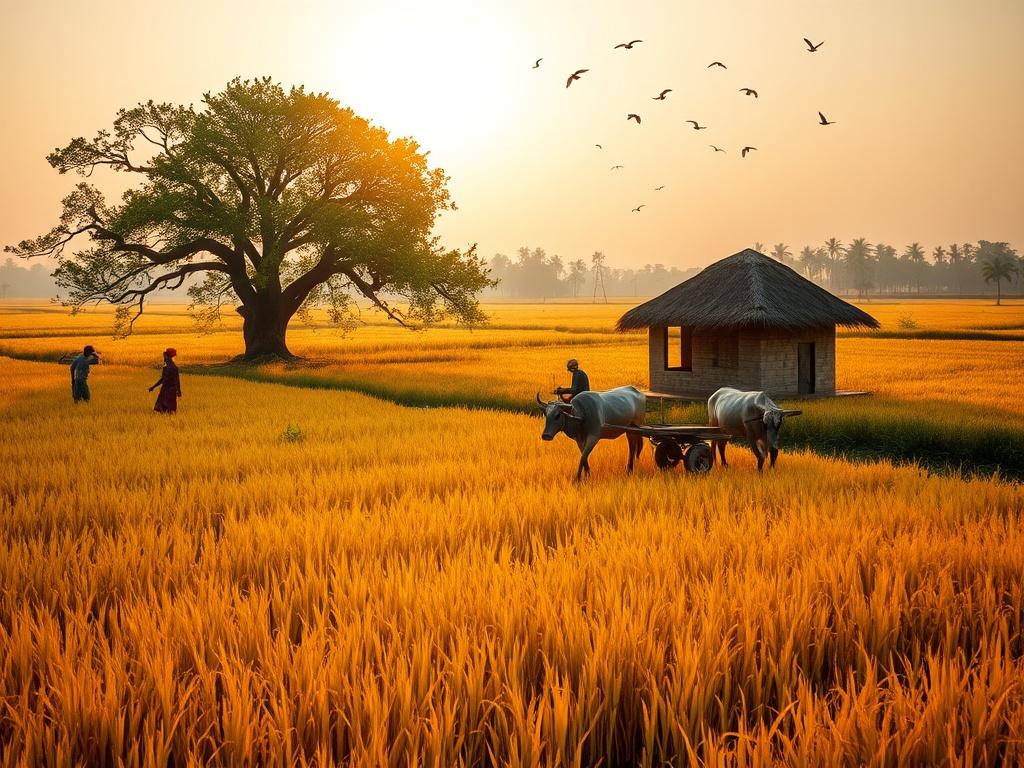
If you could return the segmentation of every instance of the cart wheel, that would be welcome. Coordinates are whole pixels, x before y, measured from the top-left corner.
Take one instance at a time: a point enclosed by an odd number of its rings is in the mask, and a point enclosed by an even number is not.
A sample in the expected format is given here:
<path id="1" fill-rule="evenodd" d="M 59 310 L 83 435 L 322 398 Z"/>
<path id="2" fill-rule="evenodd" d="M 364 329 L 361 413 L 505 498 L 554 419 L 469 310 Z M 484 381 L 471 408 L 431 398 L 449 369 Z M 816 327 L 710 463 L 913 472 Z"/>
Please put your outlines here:
<path id="1" fill-rule="evenodd" d="M 683 452 L 681 446 L 673 440 L 665 440 L 658 443 L 654 452 L 655 463 L 660 469 L 665 470 L 671 469 L 678 465 L 683 458 Z"/>
<path id="2" fill-rule="evenodd" d="M 698 474 L 706 473 L 710 471 L 714 463 L 714 454 L 712 449 L 708 444 L 701 442 L 692 444 L 686 451 L 684 458 L 684 465 L 688 472 Z"/>

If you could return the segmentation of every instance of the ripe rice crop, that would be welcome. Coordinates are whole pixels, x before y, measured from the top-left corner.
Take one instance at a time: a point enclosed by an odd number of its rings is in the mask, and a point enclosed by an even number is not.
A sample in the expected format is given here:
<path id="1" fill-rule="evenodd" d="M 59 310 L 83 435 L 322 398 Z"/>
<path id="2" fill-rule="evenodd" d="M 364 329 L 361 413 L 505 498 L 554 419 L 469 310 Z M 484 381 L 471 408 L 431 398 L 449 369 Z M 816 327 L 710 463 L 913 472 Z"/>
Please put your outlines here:
<path id="1" fill-rule="evenodd" d="M 354 394 L 185 375 L 180 413 L 174 418 L 151 414 L 153 372 L 109 364 L 94 371 L 92 405 L 72 407 L 64 367 L 0 358 L 0 408 L 5 418 L 0 463 L 0 758 L 4 764 L 197 764 L 509 765 L 1018 764 L 1024 760 L 1024 491 L 1016 484 L 784 451 L 777 470 L 758 476 L 748 453 L 731 448 L 731 468 L 702 477 L 656 471 L 647 447 L 634 477 L 624 476 L 625 444 L 605 443 L 594 453 L 592 482 L 573 485 L 576 447 L 564 439 L 542 444 L 539 420 L 510 412 L 406 408 Z M 292 444 L 279 437 L 294 424 L 305 438 Z"/>

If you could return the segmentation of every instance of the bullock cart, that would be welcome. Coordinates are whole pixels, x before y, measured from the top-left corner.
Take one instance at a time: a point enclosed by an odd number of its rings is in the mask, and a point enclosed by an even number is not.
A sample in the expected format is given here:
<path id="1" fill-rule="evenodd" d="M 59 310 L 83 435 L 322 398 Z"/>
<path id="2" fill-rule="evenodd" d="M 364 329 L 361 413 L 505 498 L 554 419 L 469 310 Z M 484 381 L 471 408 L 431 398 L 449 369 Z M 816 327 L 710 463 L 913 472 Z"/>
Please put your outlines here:
<path id="1" fill-rule="evenodd" d="M 656 465 L 663 470 L 671 469 L 681 463 L 688 472 L 700 474 L 709 472 L 714 464 L 714 453 L 710 441 L 731 439 L 721 428 L 702 425 L 675 425 L 651 426 L 631 426 L 622 428 L 627 432 L 649 438 L 654 448 L 654 456 Z"/>

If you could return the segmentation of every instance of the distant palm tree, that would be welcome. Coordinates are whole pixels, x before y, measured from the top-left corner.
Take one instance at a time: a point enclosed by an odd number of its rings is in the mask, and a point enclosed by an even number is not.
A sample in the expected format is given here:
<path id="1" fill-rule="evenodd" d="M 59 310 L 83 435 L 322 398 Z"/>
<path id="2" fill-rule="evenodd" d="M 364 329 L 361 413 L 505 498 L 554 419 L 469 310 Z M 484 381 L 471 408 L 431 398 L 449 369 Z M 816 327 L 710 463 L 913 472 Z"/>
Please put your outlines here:
<path id="1" fill-rule="evenodd" d="M 872 274 L 873 270 L 872 257 L 872 248 L 865 238 L 856 238 L 845 251 L 845 260 L 854 282 L 854 286 L 858 291 L 859 297 L 863 300 L 864 293 L 873 287 Z"/>
<path id="2" fill-rule="evenodd" d="M 809 245 L 805 245 L 801 250 L 798 261 L 806 276 L 810 279 L 814 279 L 819 268 L 818 254 L 816 249 L 812 249 Z"/>
<path id="3" fill-rule="evenodd" d="M 586 264 L 582 259 L 578 259 L 569 263 L 569 268 L 568 279 L 571 285 L 573 297 L 578 297 L 581 289 L 586 280 L 587 268 Z"/>
<path id="4" fill-rule="evenodd" d="M 837 290 L 838 286 L 839 271 L 838 266 L 844 254 L 844 247 L 842 242 L 834 237 L 830 237 L 825 243 L 824 248 L 829 260 L 830 286 L 833 291 Z"/>
<path id="5" fill-rule="evenodd" d="M 957 286 L 957 293 L 962 295 L 962 273 L 963 255 L 959 244 L 954 242 L 949 247 L 948 254 L 950 267 Z"/>
<path id="6" fill-rule="evenodd" d="M 1001 281 L 1006 280 L 1009 284 L 1018 270 L 1016 259 L 1004 254 L 997 254 L 983 260 L 981 269 L 983 277 L 986 283 L 995 282 L 997 286 L 997 306 L 1001 305 Z"/>
<path id="7" fill-rule="evenodd" d="M 941 245 L 936 245 L 932 252 L 932 260 L 936 268 L 935 291 L 943 291 L 947 286 L 946 279 L 949 273 L 946 269 L 948 262 L 946 249 Z"/>
<path id="8" fill-rule="evenodd" d="M 765 251 L 765 244 L 759 241 L 756 241 L 753 245 L 753 250 L 763 254 Z"/>
<path id="9" fill-rule="evenodd" d="M 772 248 L 771 256 L 777 260 L 787 265 L 792 258 L 792 254 L 789 250 L 787 245 L 783 243 L 777 243 Z"/>
<path id="10" fill-rule="evenodd" d="M 903 256 L 914 265 L 915 272 L 917 293 L 920 294 L 921 270 L 925 262 L 925 252 L 919 243 L 915 242 L 906 247 Z"/>

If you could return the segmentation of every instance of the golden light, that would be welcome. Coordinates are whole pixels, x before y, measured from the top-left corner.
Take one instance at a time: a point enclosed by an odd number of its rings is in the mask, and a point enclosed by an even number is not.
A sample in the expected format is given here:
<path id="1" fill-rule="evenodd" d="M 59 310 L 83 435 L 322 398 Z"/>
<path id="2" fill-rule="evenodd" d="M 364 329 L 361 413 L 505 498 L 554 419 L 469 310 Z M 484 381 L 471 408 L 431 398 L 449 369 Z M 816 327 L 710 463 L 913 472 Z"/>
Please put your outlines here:
<path id="1" fill-rule="evenodd" d="M 485 151 L 494 151 L 502 136 L 515 130 L 514 106 L 526 101 L 525 80 L 515 65 L 529 66 L 513 49 L 516 36 L 509 27 L 519 22 L 468 4 L 455 4 L 442 13 L 434 6 L 412 2 L 400 4 L 388 14 L 370 6 L 355 16 L 346 18 L 346 46 L 334 59 L 331 79 L 341 85 L 331 90 L 344 102 L 396 135 L 410 135 L 432 152 L 432 159 L 443 165 Z"/>

